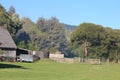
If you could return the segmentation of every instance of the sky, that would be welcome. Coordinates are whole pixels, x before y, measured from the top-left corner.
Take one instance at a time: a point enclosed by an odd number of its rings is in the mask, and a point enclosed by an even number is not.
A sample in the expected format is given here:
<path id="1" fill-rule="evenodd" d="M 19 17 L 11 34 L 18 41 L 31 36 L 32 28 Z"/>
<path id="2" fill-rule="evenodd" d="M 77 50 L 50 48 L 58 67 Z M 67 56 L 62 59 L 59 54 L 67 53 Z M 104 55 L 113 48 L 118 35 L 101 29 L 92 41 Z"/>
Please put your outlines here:
<path id="1" fill-rule="evenodd" d="M 78 25 L 84 22 L 88 22 L 103 25 L 105 27 L 110 27 L 114 29 L 120 29 L 120 0 L 0 0 L 0 4 L 2 4 L 6 10 L 7 11 L 9 10 L 10 6 L 13 6 L 18 14 L 19 14 L 20 18 L 24 17 L 28 17 L 33 21 L 35 22 L 39 19 L 37 18 L 43 17 L 47 19 L 50 19 L 51 17 L 55 17 L 59 19 L 60 22 L 72 25 Z"/>

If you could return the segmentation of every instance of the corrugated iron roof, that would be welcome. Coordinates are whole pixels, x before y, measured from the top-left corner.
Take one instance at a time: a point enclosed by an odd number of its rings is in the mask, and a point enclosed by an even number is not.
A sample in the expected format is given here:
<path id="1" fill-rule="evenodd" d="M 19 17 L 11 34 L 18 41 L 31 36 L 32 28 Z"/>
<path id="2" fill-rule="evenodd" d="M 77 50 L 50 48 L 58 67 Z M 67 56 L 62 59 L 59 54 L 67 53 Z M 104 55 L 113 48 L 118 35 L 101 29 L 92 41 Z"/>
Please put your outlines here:
<path id="1" fill-rule="evenodd" d="M 9 31 L 0 26 L 0 48 L 17 48 L 16 43 L 15 45 L 14 41 L 11 36 L 9 32 L 7 32 Z"/>

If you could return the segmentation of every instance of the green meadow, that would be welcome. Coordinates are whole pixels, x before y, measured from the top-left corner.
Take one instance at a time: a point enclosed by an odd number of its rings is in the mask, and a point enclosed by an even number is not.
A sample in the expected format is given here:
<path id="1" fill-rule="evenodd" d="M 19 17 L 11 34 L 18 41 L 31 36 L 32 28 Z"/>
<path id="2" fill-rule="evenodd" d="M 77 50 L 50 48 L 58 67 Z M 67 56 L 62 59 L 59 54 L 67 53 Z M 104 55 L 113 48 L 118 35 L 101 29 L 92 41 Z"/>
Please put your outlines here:
<path id="1" fill-rule="evenodd" d="M 120 80 L 120 64 L 109 64 L 105 63 L 101 65 L 92 65 L 84 63 L 67 64 L 65 63 L 59 63 L 49 60 L 41 60 L 35 63 L 24 63 L 20 62 L 16 63 L 18 62 L 13 63 L 7 62 L 0 62 L 0 80 Z"/>

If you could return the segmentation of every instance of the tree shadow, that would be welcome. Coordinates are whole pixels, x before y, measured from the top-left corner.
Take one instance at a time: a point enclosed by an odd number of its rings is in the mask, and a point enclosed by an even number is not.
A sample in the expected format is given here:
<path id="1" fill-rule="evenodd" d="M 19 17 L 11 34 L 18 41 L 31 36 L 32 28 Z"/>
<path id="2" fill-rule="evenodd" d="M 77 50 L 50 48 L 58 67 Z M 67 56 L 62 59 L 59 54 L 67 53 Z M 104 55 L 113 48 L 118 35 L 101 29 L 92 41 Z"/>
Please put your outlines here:
<path id="1" fill-rule="evenodd" d="M 25 69 L 29 69 L 22 66 L 11 64 L 6 64 L 0 63 L 0 69 L 10 68 L 14 68 Z"/>

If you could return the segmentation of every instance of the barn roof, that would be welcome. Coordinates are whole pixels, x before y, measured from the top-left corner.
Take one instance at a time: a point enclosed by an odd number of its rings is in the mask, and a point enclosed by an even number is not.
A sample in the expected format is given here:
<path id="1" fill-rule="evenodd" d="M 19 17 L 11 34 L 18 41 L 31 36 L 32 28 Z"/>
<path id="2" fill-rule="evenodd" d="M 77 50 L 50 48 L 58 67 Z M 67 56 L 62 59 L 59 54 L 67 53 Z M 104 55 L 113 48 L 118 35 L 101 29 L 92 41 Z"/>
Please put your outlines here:
<path id="1" fill-rule="evenodd" d="M 17 47 L 15 43 L 14 42 L 14 41 L 11 36 L 9 32 L 7 32 L 9 31 L 0 26 L 0 48 L 15 48 L 16 50 Z"/>

